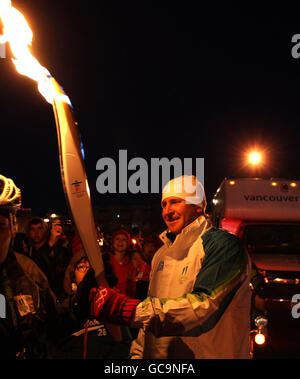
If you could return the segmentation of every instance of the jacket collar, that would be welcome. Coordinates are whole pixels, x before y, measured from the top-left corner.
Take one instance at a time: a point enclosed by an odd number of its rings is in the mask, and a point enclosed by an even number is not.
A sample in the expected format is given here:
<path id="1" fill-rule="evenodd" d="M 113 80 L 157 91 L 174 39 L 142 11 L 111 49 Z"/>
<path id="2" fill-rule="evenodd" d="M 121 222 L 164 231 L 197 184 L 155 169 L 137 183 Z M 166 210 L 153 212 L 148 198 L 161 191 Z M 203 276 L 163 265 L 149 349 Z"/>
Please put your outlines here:
<path id="1" fill-rule="evenodd" d="M 169 233 L 169 230 L 166 230 L 162 233 L 159 236 L 163 243 L 167 245 L 167 246 L 171 246 L 174 242 L 174 244 L 183 238 L 188 238 L 191 233 L 192 235 L 194 231 L 195 231 L 199 232 L 197 234 L 201 236 L 205 233 L 210 229 L 212 228 L 212 225 L 209 219 L 202 215 L 201 216 L 188 225 L 184 228 L 182 230 L 179 234 L 177 234 L 174 241 L 172 242 L 170 238 L 166 235 Z"/>

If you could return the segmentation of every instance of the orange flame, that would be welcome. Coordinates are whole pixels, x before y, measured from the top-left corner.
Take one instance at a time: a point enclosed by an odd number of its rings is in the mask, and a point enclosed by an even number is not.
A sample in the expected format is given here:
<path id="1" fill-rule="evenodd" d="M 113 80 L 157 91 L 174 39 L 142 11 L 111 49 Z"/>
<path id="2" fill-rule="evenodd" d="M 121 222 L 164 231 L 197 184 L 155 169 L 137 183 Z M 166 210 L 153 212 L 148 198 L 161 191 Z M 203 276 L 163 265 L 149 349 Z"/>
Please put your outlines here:
<path id="1" fill-rule="evenodd" d="M 3 25 L 3 35 L 1 40 L 9 43 L 12 52 L 14 56 L 12 59 L 17 71 L 22 75 L 24 75 L 32 79 L 38 83 L 38 88 L 40 92 L 49 103 L 53 104 L 54 99 L 58 99 L 70 103 L 69 97 L 57 93 L 51 80 L 52 77 L 49 71 L 39 63 L 37 59 L 31 54 L 30 49 L 32 42 L 33 34 L 24 16 L 17 9 L 13 7 L 10 0 L 0 0 L 0 15 Z"/>

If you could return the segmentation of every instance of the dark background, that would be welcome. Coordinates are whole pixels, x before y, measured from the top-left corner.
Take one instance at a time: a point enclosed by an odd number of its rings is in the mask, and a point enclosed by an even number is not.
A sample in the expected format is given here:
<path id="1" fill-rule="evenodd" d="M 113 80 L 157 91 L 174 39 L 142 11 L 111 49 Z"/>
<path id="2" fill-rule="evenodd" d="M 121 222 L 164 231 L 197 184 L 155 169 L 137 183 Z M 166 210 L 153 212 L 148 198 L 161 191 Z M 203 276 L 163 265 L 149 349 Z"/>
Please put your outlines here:
<path id="1" fill-rule="evenodd" d="M 128 150 L 128 158 L 141 157 L 150 162 L 151 157 L 205 158 L 205 187 L 209 201 L 224 177 L 249 176 L 281 177 L 299 180 L 300 70 L 300 59 L 294 59 L 291 54 L 293 35 L 300 33 L 300 23 L 297 19 L 298 10 L 291 5 L 264 8 L 256 2 L 221 5 L 215 2 L 210 6 L 195 5 L 199 2 L 143 1 L 91 1 L 87 2 L 30 0 L 16 1 L 12 4 L 24 14 L 34 32 L 33 53 L 63 87 L 71 100 L 79 123 L 86 156 L 85 162 L 94 206 L 123 203 L 140 204 L 158 204 L 161 196 L 147 194 L 129 195 L 100 195 L 96 190 L 96 162 L 103 157 L 118 159 L 119 149 Z M 0 128 L 1 132 L 0 173 L 13 179 L 23 192 L 23 206 L 32 209 L 34 215 L 42 215 L 49 211 L 65 212 L 66 208 L 60 175 L 56 129 L 52 108 L 38 92 L 36 83 L 18 74 L 9 59 L 0 59 Z M 265 152 L 265 165 L 256 173 L 243 163 L 245 151 L 256 144 Z"/>

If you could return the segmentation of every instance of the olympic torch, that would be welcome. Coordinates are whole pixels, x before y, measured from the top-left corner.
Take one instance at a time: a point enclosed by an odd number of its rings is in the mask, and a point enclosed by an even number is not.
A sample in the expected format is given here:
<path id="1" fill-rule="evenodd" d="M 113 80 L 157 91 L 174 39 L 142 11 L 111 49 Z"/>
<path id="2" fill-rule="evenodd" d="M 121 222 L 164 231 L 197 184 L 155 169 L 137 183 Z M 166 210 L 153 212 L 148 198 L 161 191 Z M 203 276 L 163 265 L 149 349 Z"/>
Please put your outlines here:
<path id="1" fill-rule="evenodd" d="M 57 131 L 59 151 L 59 157 L 62 181 L 65 194 L 76 227 L 80 238 L 91 265 L 95 272 L 95 275 L 98 285 L 108 286 L 105 278 L 104 269 L 100 248 L 97 239 L 97 234 L 91 204 L 89 187 L 83 160 L 81 144 L 77 123 L 74 118 L 70 100 L 61 87 L 45 67 L 41 66 L 37 59 L 32 55 L 30 51 L 33 35 L 31 30 L 23 15 L 16 9 L 12 5 L 10 0 L 0 0 L 0 16 L 3 26 L 3 36 L 5 41 L 9 43 L 13 56 L 12 60 L 18 72 L 36 81 L 40 92 L 45 98 L 52 105 L 55 117 Z M 108 327 L 116 340 L 121 340 L 121 335 L 119 327 L 112 326 Z"/>
<path id="2" fill-rule="evenodd" d="M 65 194 L 80 238 L 89 259 L 91 265 L 95 271 L 96 280 L 99 285 L 105 283 L 104 268 L 100 250 L 91 206 L 89 186 L 86 175 L 82 154 L 82 148 L 77 123 L 74 119 L 72 109 L 67 97 L 62 89 L 54 78 L 49 78 L 57 95 L 53 98 L 53 109 L 56 123 L 59 149 L 59 156 L 62 181 Z"/>

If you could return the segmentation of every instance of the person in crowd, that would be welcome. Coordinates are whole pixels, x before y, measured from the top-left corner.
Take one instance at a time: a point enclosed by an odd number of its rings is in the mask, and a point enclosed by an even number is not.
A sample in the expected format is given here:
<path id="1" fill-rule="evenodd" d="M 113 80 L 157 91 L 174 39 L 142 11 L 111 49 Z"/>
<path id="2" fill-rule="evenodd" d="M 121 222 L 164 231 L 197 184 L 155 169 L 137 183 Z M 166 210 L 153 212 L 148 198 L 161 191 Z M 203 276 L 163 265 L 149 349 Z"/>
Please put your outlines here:
<path id="1" fill-rule="evenodd" d="M 42 218 L 37 217 L 33 217 L 29 222 L 27 226 L 27 232 L 31 247 L 29 254 L 31 256 L 43 246 L 47 241 L 48 237 L 47 233 L 48 229 L 47 225 Z"/>
<path id="2" fill-rule="evenodd" d="M 73 256 L 77 255 L 79 251 L 80 253 L 82 249 L 82 243 L 80 239 L 79 235 L 76 229 L 75 230 L 73 237 L 71 241 L 71 248 Z"/>
<path id="3" fill-rule="evenodd" d="M 146 238 L 145 237 L 142 247 L 142 256 L 148 265 L 151 265 L 152 259 L 156 251 L 158 250 L 157 245 L 154 239 L 150 237 Z"/>
<path id="4" fill-rule="evenodd" d="M 28 256 L 29 255 L 30 247 L 28 237 L 26 233 L 18 232 L 17 232 L 13 240 L 14 242 L 13 250 L 17 252 Z"/>
<path id="5" fill-rule="evenodd" d="M 72 257 L 72 253 L 63 236 L 63 229 L 61 221 L 58 219 L 53 220 L 48 226 L 41 218 L 35 217 L 30 220 L 28 227 L 28 235 L 31 246 L 29 253 L 30 258 L 39 266 L 49 280 L 50 286 L 54 292 L 58 297 L 64 293 L 63 283 L 64 279 L 65 271 Z"/>
<path id="6" fill-rule="evenodd" d="M 225 231 L 213 227 L 205 215 L 206 201 L 203 187 L 196 177 L 186 175 L 170 180 L 163 190 L 161 202 L 162 208 L 162 216 L 168 229 L 160 236 L 164 244 L 154 255 L 147 298 L 142 302 L 138 299 L 132 299 L 111 289 L 102 287 L 94 288 L 91 292 L 92 306 L 91 313 L 99 320 L 134 326 L 140 326 L 138 338 L 133 342 L 131 350 L 131 359 L 146 358 L 184 359 L 195 358 L 250 358 L 249 332 L 251 295 L 249 286 L 251 271 L 250 261 L 247 253 L 236 236 Z"/>
<path id="7" fill-rule="evenodd" d="M 124 230 L 118 230 L 113 233 L 112 238 L 112 251 L 110 254 L 110 263 L 112 264 L 114 272 L 118 280 L 118 282 L 114 288 L 119 292 L 128 296 L 133 297 L 135 293 L 135 270 L 128 250 L 130 246 L 131 242 L 130 234 Z"/>
<path id="8" fill-rule="evenodd" d="M 21 205 L 21 193 L 12 180 L 0 175 L 0 301 L 0 353 L 1 359 L 36 359 L 55 358 L 62 345 L 78 326 L 83 324 L 90 314 L 90 307 L 89 296 L 91 288 L 96 285 L 95 276 L 86 259 L 79 259 L 75 262 L 74 281 L 76 287 L 69 295 L 59 299 L 54 294 L 44 273 L 32 259 L 23 254 L 18 253 L 13 250 L 16 221 L 15 213 Z M 111 345 L 112 357 L 125 357 L 129 349 L 129 338 L 124 335 L 123 344 L 116 346 L 117 340 L 110 336 L 103 340 L 103 345 Z M 116 279 L 111 283 L 112 269 L 106 268 L 106 273 L 109 284 L 115 284 Z M 102 334 L 106 333 L 107 329 L 101 328 Z"/>
<path id="9" fill-rule="evenodd" d="M 131 261 L 134 267 L 135 271 L 135 280 L 137 281 L 142 280 L 149 281 L 149 277 L 151 269 L 151 268 L 143 258 L 141 254 L 137 251 L 135 251 L 131 256 Z"/>
<path id="10" fill-rule="evenodd" d="M 26 359 L 49 358 L 57 337 L 65 330 L 68 323 L 64 323 L 65 309 L 59 313 L 56 307 L 56 298 L 45 275 L 37 265 L 27 256 L 13 251 L 16 219 L 16 211 L 21 205 L 21 193 L 12 180 L 0 175 L 0 288 L 1 300 L 5 300 L 4 315 L 1 313 L 0 324 L 0 353 L 1 359 Z M 76 298 L 76 304 L 81 304 L 80 300 Z"/>
<path id="11" fill-rule="evenodd" d="M 59 359 L 124 359 L 128 358 L 132 339 L 129 328 L 125 327 L 121 327 L 122 341 L 115 341 L 108 326 L 92 317 L 89 317 L 89 293 L 85 293 L 86 304 L 83 304 L 83 317 L 78 318 L 78 322 L 73 324 L 73 328 L 70 334 L 64 339 L 60 343 L 53 357 Z M 89 284 L 89 288 L 96 284 L 94 275 L 91 269 L 89 260 L 82 248 L 71 260 L 66 271 L 64 283 L 65 291 L 68 297 L 73 297 L 77 292 L 79 287 L 84 279 Z M 117 283 L 117 279 L 114 274 L 107 254 L 102 254 L 105 270 L 106 280 L 111 288 Z"/>
<path id="12" fill-rule="evenodd" d="M 135 279 L 136 283 L 135 292 L 134 298 L 142 300 L 146 297 L 148 292 L 149 280 L 151 268 L 143 259 L 142 254 L 137 251 L 132 253 L 131 260 L 133 265 L 135 269 Z M 135 329 L 133 333 L 135 337 L 137 334 Z"/>
<path id="13" fill-rule="evenodd" d="M 143 239 L 141 231 L 140 231 L 135 228 L 134 227 L 133 232 L 135 234 L 131 234 L 131 241 L 130 250 L 131 254 L 137 251 L 137 252 L 142 252 L 143 243 L 144 239 Z"/>

